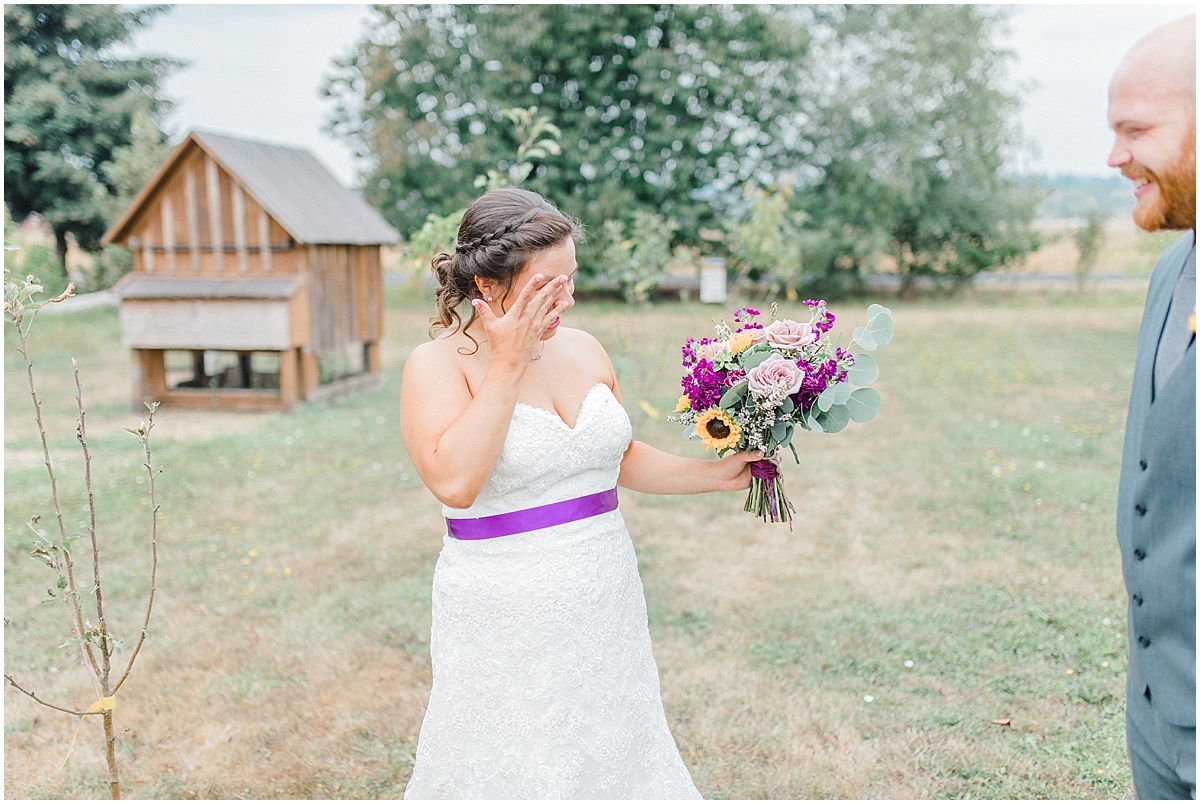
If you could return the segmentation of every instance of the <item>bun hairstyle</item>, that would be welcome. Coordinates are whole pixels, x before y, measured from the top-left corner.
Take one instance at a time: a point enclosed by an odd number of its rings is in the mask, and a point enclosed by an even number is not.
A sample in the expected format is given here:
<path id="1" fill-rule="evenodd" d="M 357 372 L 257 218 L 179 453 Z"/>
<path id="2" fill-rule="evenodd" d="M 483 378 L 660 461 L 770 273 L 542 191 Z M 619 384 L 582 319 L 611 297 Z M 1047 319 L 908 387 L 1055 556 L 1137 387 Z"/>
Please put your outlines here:
<path id="1" fill-rule="evenodd" d="M 432 268 L 437 280 L 436 305 L 438 314 L 431 319 L 430 335 L 439 329 L 466 330 L 475 319 L 474 306 L 465 324 L 457 310 L 462 302 L 479 298 L 481 294 L 475 281 L 477 277 L 498 283 L 503 290 L 502 303 L 510 291 L 512 282 L 522 271 L 534 253 L 562 244 L 569 238 L 579 242 L 584 238 L 582 225 L 536 193 L 518 188 L 491 189 L 473 202 L 464 213 L 453 252 L 439 252 L 432 258 Z"/>

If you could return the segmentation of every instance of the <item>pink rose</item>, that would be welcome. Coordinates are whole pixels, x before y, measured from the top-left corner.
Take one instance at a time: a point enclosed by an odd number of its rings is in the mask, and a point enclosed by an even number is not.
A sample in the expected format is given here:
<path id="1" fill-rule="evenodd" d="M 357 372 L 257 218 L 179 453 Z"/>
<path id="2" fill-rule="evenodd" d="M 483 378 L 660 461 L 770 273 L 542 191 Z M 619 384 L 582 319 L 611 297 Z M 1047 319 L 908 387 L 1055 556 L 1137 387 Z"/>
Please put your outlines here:
<path id="1" fill-rule="evenodd" d="M 765 398 L 778 389 L 783 388 L 788 396 L 798 392 L 805 375 L 795 362 L 775 353 L 747 372 L 748 388 L 755 398 Z"/>
<path id="2" fill-rule="evenodd" d="M 764 327 L 764 339 L 775 348 L 792 350 L 814 343 L 818 338 L 820 333 L 809 324 L 786 319 L 779 319 Z"/>
<path id="3" fill-rule="evenodd" d="M 727 344 L 720 341 L 714 341 L 709 343 L 700 345 L 696 352 L 698 359 L 702 359 L 714 361 L 717 356 L 728 350 Z"/>

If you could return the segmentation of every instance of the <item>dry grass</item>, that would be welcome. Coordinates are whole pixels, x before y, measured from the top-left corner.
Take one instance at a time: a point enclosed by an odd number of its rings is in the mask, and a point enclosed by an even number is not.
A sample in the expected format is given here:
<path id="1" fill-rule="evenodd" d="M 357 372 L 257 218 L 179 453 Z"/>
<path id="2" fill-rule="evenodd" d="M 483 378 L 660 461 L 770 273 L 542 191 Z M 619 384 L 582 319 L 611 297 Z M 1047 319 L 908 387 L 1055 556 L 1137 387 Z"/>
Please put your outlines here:
<path id="1" fill-rule="evenodd" d="M 1123 746 L 1123 592 L 1112 522 L 1123 419 L 1141 299 L 1101 294 L 1079 306 L 1065 297 L 988 298 L 895 305 L 897 340 L 878 355 L 885 406 L 876 422 L 833 437 L 804 436 L 801 467 L 787 466 L 788 489 L 802 514 L 794 535 L 741 514 L 741 495 L 670 498 L 624 493 L 621 505 L 638 549 L 665 703 L 676 740 L 701 792 L 712 798 L 1127 797 L 1132 794 Z M 439 507 L 415 477 L 397 435 L 395 395 L 403 359 L 424 336 L 426 314 L 417 302 L 394 298 L 388 308 L 387 389 L 284 415 L 221 415 L 163 411 L 156 434 L 165 492 L 159 607 L 150 638 L 116 710 L 126 791 L 145 798 L 397 798 L 406 784 L 429 687 L 429 584 L 442 533 Z M 55 440 L 68 470 L 74 458 L 66 354 L 78 354 L 90 397 L 97 468 L 114 629 L 131 632 L 147 564 L 135 440 L 119 431 L 128 421 L 128 362 L 118 343 L 115 312 L 39 320 L 35 347 Z M 25 556 L 23 521 L 48 509 L 26 398 L 10 344 L 6 349 L 5 610 L 6 668 L 57 699 L 86 704 L 86 682 L 62 641 L 63 611 L 38 603 L 44 577 Z M 677 343 L 705 332 L 716 308 L 677 304 L 637 311 L 596 303 L 575 308 L 571 322 L 596 334 L 613 355 L 637 437 L 677 452 L 700 455 L 698 447 L 636 405 L 639 399 L 664 412 L 677 398 Z M 11 798 L 100 796 L 103 760 L 98 726 L 84 723 L 65 769 L 58 773 L 76 723 L 5 691 L 5 795 Z M 853 325 L 864 303 L 837 306 L 840 322 Z M 66 494 L 78 511 L 79 483 L 69 481 Z"/>

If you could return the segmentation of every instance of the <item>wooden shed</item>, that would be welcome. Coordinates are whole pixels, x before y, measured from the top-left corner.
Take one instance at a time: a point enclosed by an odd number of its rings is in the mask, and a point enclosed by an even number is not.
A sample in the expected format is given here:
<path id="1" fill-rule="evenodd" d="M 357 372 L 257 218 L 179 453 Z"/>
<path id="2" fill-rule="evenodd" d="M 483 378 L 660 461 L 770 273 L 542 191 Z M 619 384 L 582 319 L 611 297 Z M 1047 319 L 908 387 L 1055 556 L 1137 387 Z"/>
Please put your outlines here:
<path id="1" fill-rule="evenodd" d="M 383 318 L 382 245 L 398 243 L 398 233 L 357 194 L 343 187 L 309 151 L 204 132 L 192 132 L 173 152 L 101 241 L 125 245 L 134 252 L 134 270 L 116 285 L 123 345 L 133 350 L 135 407 L 148 400 L 179 406 L 254 409 L 288 408 L 317 391 L 322 384 L 361 372 L 379 373 Z"/>

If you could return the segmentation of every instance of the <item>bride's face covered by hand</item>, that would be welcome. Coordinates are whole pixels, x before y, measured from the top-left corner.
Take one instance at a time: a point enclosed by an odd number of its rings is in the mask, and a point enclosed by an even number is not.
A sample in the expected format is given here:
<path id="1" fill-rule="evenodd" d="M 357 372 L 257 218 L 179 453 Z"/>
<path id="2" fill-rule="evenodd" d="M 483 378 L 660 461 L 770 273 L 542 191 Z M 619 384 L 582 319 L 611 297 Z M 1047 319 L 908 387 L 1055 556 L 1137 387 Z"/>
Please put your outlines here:
<path id="1" fill-rule="evenodd" d="M 556 302 L 560 298 L 566 302 L 566 310 L 573 306 L 574 280 L 578 267 L 576 260 L 576 247 L 574 241 L 569 238 L 558 245 L 536 252 L 530 258 L 521 272 L 514 279 L 507 297 L 506 308 L 511 300 L 517 298 L 528 283 L 540 274 L 545 280 L 554 281 L 561 276 L 567 276 L 568 280 L 557 292 Z M 542 335 L 543 340 L 548 339 L 556 333 L 561 317 L 556 317 L 550 324 Z M 495 312 L 500 316 L 499 303 L 493 302 Z"/>

